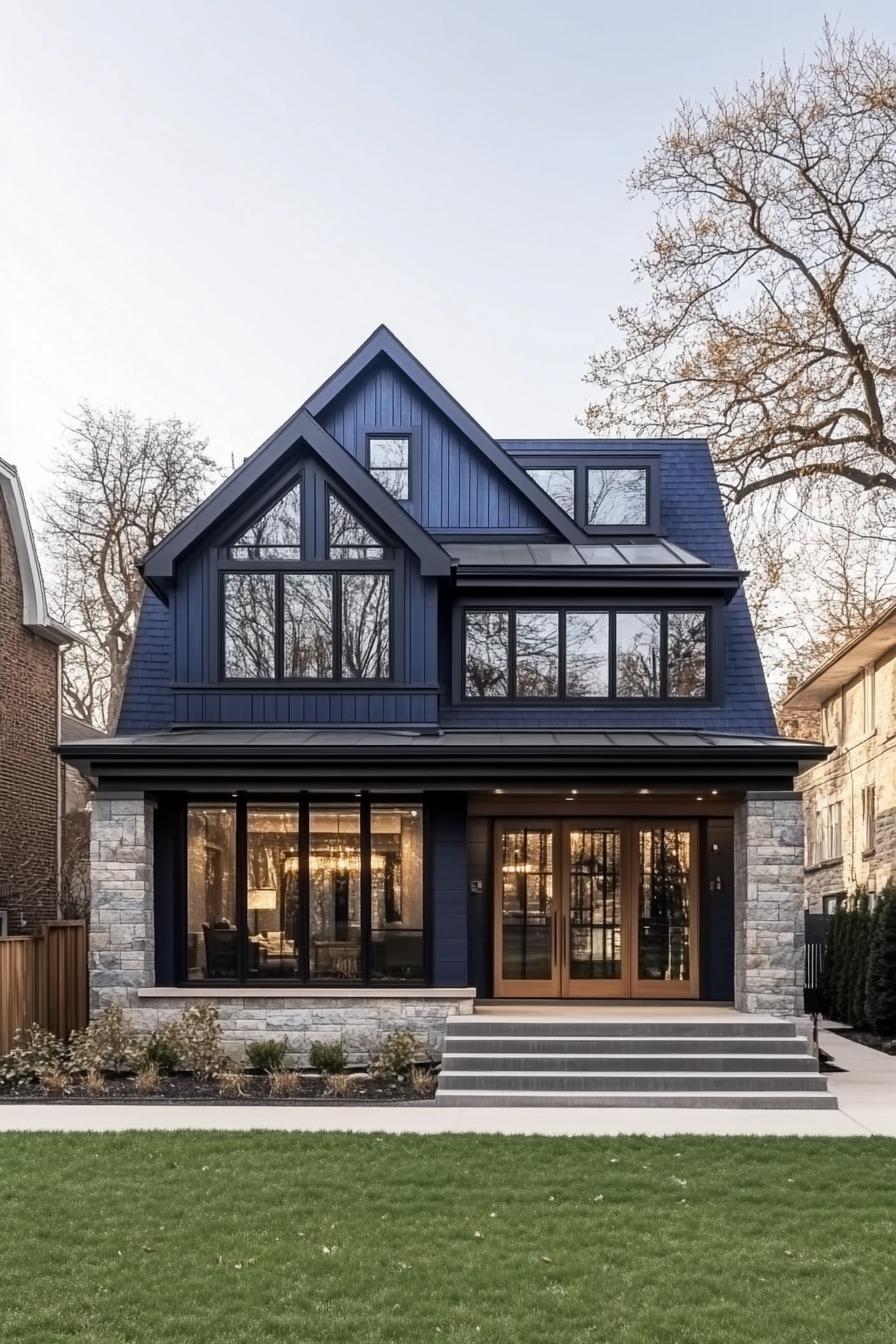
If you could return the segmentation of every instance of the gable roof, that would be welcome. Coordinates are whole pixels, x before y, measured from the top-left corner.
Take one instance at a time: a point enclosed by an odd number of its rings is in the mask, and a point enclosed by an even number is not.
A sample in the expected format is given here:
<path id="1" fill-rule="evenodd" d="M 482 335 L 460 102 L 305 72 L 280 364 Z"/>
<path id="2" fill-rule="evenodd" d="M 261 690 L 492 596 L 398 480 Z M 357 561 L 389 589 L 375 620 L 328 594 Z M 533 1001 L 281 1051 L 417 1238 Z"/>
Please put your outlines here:
<path id="1" fill-rule="evenodd" d="M 587 539 L 573 519 L 544 492 L 513 459 L 433 376 L 385 325 L 381 325 L 371 335 L 308 399 L 305 405 L 313 416 L 319 416 L 359 377 L 380 359 L 388 359 L 415 384 L 421 393 L 431 401 L 445 418 L 474 445 L 491 466 L 496 469 L 561 537 L 573 544 Z"/>
<path id="2" fill-rule="evenodd" d="M 797 710 L 820 708 L 826 700 L 896 646 L 896 603 L 890 603 L 879 616 L 850 640 L 838 648 L 785 696 L 781 703 L 782 708 Z"/>
<path id="3" fill-rule="evenodd" d="M 26 628 L 57 645 L 63 645 L 78 641 L 78 636 L 49 615 L 40 565 L 23 490 L 17 469 L 11 464 L 0 458 L 0 489 L 9 518 L 23 594 L 23 623 Z"/>
<path id="4" fill-rule="evenodd" d="M 143 559 L 140 567 L 145 580 L 162 596 L 173 579 L 176 562 L 231 510 L 249 490 L 301 445 L 333 472 L 347 488 L 368 505 L 385 527 L 402 541 L 419 559 L 424 575 L 446 575 L 450 573 L 450 557 L 438 544 L 350 453 L 318 423 L 306 408 L 301 408 L 195 510 Z"/>

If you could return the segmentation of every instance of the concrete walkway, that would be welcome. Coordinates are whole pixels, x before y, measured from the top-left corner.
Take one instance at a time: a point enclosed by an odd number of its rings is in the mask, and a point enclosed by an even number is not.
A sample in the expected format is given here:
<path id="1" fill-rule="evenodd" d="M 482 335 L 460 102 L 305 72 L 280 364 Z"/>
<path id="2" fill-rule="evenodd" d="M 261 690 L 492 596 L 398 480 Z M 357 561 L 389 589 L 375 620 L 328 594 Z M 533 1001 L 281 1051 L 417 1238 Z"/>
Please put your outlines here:
<path id="1" fill-rule="evenodd" d="M 438 1106 L 326 1106 L 154 1105 L 0 1104 L 0 1132 L 31 1131 L 109 1132 L 131 1130 L 278 1130 L 300 1132 L 476 1133 L 614 1136 L 632 1134 L 661 1136 L 682 1134 L 841 1137 L 896 1136 L 896 1059 L 822 1030 L 819 1043 L 846 1072 L 828 1075 L 829 1086 L 838 1098 L 840 1110 L 823 1111 L 631 1108 L 470 1108 Z"/>

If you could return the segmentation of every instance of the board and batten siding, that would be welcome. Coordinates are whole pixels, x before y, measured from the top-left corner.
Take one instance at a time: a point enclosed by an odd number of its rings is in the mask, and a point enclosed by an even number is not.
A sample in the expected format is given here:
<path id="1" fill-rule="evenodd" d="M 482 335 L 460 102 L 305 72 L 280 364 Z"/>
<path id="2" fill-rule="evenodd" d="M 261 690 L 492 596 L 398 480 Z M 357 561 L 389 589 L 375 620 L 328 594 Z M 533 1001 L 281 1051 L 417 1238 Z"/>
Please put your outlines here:
<path id="1" fill-rule="evenodd" d="M 367 434 L 378 429 L 411 429 L 420 435 L 423 489 L 417 502 L 409 505 L 409 511 L 425 528 L 438 531 L 512 530 L 516 535 L 544 534 L 546 524 L 508 480 L 504 479 L 421 393 L 398 370 L 382 367 L 356 382 L 321 419 L 324 426 L 352 455 L 364 461 Z"/>

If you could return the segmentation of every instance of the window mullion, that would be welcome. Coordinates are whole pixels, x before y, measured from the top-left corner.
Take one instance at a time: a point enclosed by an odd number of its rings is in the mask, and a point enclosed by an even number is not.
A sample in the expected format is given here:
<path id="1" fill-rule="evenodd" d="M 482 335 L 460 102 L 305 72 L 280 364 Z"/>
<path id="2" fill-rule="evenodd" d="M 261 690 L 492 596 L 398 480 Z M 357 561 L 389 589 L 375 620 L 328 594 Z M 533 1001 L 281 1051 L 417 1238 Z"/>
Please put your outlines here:
<path id="1" fill-rule="evenodd" d="M 340 681 L 343 677 L 342 650 L 343 643 L 342 636 L 342 574 L 335 571 L 333 575 L 332 612 L 333 644 L 333 666 L 335 678 Z"/>

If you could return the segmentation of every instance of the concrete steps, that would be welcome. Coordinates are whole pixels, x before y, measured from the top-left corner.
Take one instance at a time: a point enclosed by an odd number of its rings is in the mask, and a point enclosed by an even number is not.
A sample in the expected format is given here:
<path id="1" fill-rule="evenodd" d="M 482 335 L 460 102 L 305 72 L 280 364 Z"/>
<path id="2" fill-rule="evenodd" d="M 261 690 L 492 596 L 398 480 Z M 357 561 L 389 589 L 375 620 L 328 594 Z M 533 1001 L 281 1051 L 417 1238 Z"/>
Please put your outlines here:
<path id="1" fill-rule="evenodd" d="M 724 1019 L 608 1020 L 552 1016 L 498 1017 L 488 1015 L 449 1019 L 436 1100 L 439 1105 L 512 1106 L 659 1106 L 812 1109 L 835 1109 L 837 1104 L 808 1049 L 808 1042 L 790 1022 L 731 1015 Z"/>

